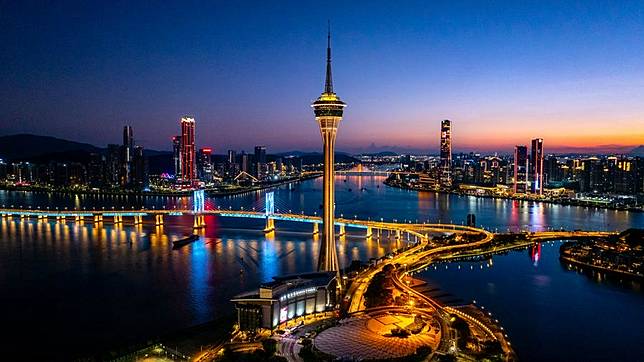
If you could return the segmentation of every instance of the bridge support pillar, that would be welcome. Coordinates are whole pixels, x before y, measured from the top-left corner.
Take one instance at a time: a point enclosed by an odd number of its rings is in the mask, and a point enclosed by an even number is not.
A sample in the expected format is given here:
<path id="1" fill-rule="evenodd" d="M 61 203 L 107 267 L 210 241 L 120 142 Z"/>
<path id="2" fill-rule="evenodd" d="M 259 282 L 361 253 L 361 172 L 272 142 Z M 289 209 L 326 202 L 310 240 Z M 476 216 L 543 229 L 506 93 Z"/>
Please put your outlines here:
<path id="1" fill-rule="evenodd" d="M 138 215 L 136 215 L 132 218 L 134 218 L 134 225 L 137 225 L 142 223 L 142 216 Z"/>
<path id="2" fill-rule="evenodd" d="M 400 238 L 401 240 L 401 233 L 399 229 L 397 229 L 395 233 L 395 239 L 399 240 Z"/>
<path id="3" fill-rule="evenodd" d="M 314 222 L 313 225 L 313 235 L 319 234 L 319 224 L 316 222 Z"/>
<path id="4" fill-rule="evenodd" d="M 159 214 L 155 215 L 155 225 L 160 226 L 161 224 L 162 226 L 164 222 L 163 220 L 163 216 L 162 214 Z"/>
<path id="5" fill-rule="evenodd" d="M 204 228 L 206 226 L 205 222 L 205 218 L 204 215 L 196 214 L 195 213 L 194 218 L 193 228 L 196 229 Z"/>
<path id="6" fill-rule="evenodd" d="M 340 225 L 339 236 L 343 236 L 346 235 L 346 231 L 345 224 L 342 224 Z"/>
<path id="7" fill-rule="evenodd" d="M 78 223 L 81 221 L 81 216 L 77 215 L 74 216 L 74 220 L 77 224 Z"/>
<path id="8" fill-rule="evenodd" d="M 266 225 L 264 229 L 264 232 L 267 233 L 274 231 L 275 231 L 274 219 L 270 217 L 267 217 L 266 220 Z"/>
<path id="9" fill-rule="evenodd" d="M 368 225 L 365 237 L 367 238 L 371 238 L 373 235 L 372 228 L 373 227 L 369 226 Z"/>

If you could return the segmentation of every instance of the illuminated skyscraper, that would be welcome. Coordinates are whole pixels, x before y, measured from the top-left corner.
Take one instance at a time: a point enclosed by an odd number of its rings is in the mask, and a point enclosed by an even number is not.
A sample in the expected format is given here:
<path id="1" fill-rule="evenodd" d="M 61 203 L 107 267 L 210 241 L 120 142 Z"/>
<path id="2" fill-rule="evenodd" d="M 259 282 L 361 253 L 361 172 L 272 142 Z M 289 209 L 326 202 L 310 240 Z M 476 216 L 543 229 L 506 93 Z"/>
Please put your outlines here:
<path id="1" fill-rule="evenodd" d="M 315 118 L 319 125 L 323 143 L 324 164 L 323 185 L 323 225 L 322 238 L 318 262 L 318 271 L 336 271 L 339 283 L 340 271 L 335 241 L 334 218 L 334 152 L 337 129 L 343 115 L 343 110 L 346 105 L 333 91 L 331 62 L 330 29 L 328 35 L 326 74 L 325 89 L 316 101 L 310 105 L 314 108 Z"/>
<path id="2" fill-rule="evenodd" d="M 180 179 L 182 175 L 181 160 L 181 136 L 174 136 L 172 140 L 173 142 L 173 156 L 174 172 L 175 178 Z"/>
<path id="3" fill-rule="evenodd" d="M 214 171 L 212 161 L 212 148 L 203 148 L 199 150 L 197 162 L 198 166 L 198 177 L 201 181 L 208 182 L 212 182 L 213 178 Z"/>
<path id="4" fill-rule="evenodd" d="M 441 123 L 441 133 L 440 156 L 440 180 L 441 186 L 446 187 L 450 187 L 452 184 L 452 180 L 451 169 L 452 165 L 451 128 L 451 121 L 447 120 L 443 120 Z"/>
<path id="5" fill-rule="evenodd" d="M 531 191 L 532 193 L 541 194 L 543 193 L 543 180 L 544 166 L 543 143 L 543 139 L 537 138 L 532 140 L 531 146 L 530 169 Z"/>
<path id="6" fill-rule="evenodd" d="M 131 126 L 124 126 L 123 133 L 122 159 L 121 162 L 121 182 L 122 186 L 127 186 L 131 184 L 132 178 L 132 163 L 134 144 L 133 131 Z"/>
<path id="7" fill-rule="evenodd" d="M 235 150 L 228 150 L 227 153 L 227 163 L 231 164 L 235 164 L 237 161 L 236 162 L 237 157 L 236 152 Z"/>
<path id="8" fill-rule="evenodd" d="M 191 117 L 181 117 L 181 163 L 182 175 L 181 177 L 184 182 L 192 184 L 196 178 L 195 159 L 195 119 Z"/>
<path id="9" fill-rule="evenodd" d="M 514 152 L 514 181 L 513 185 L 514 193 L 527 193 L 528 177 L 528 165 L 527 146 L 522 146 L 516 145 Z"/>

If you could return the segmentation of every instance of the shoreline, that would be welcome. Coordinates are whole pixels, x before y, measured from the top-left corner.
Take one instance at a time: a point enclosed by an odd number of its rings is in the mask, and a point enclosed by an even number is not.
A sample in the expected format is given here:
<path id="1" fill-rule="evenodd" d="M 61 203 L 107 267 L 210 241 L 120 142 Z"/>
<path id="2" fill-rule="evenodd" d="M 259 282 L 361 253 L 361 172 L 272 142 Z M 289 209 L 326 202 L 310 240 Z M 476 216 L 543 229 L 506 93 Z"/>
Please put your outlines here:
<path id="1" fill-rule="evenodd" d="M 590 269 L 595 271 L 599 271 L 616 276 L 620 276 L 629 278 L 635 280 L 640 280 L 638 281 L 644 280 L 644 276 L 624 271 L 611 269 L 600 266 L 590 264 L 571 258 L 560 255 L 560 260 L 570 263 L 575 266 L 586 267 Z"/>
<path id="2" fill-rule="evenodd" d="M 512 197 L 505 197 L 485 195 L 472 195 L 453 191 L 435 190 L 430 190 L 418 189 L 401 185 L 392 184 L 386 180 L 382 183 L 389 187 L 405 190 L 421 192 L 430 192 L 460 196 L 469 196 L 477 198 L 496 199 L 518 201 L 525 201 L 538 203 L 542 203 L 565 206 L 572 206 L 588 208 L 595 208 L 607 210 L 634 212 L 644 212 L 644 208 L 624 208 L 607 206 L 588 204 L 586 204 L 582 201 L 575 202 L 567 201 L 543 200 L 536 200 Z"/>

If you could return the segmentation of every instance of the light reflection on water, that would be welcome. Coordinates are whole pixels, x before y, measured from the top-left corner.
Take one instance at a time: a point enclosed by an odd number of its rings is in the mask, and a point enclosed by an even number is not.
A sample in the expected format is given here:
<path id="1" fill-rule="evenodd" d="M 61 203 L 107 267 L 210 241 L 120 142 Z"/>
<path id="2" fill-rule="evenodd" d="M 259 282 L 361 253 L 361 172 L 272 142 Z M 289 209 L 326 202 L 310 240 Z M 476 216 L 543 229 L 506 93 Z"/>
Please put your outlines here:
<path id="1" fill-rule="evenodd" d="M 42 351 L 90 349 L 127 341 L 131 336 L 146 338 L 207 321 L 233 311 L 227 300 L 237 293 L 254 288 L 276 275 L 313 270 L 319 249 L 320 236 L 311 234 L 311 225 L 276 222 L 277 233 L 263 234 L 263 220 L 235 220 L 206 215 L 207 227 L 200 240 L 179 250 L 172 250 L 172 241 L 192 233 L 192 220 L 189 216 L 167 217 L 165 226 L 127 224 L 114 226 L 106 222 L 101 228 L 86 220 L 81 226 L 68 219 L 66 224 L 33 220 L 0 219 L 0 307 L 11 312 L 0 315 L 0 324 L 15 331 L 6 342 L 19 346 L 26 336 L 42 341 Z M 464 222 L 468 213 L 476 214 L 479 225 L 500 230 L 527 227 L 532 230 L 564 227 L 569 228 L 620 229 L 637 226 L 644 227 L 644 214 L 608 211 L 575 207 L 417 192 L 389 188 L 381 184 L 382 177 L 343 177 L 337 179 L 337 214 L 356 215 L 364 219 Z M 0 204 L 67 208 L 190 208 L 189 198 L 89 195 L 72 196 L 47 193 L 0 192 Z M 276 208 L 309 214 L 319 213 L 321 194 L 321 178 L 280 188 L 275 191 Z M 350 236 L 339 240 L 338 247 L 340 263 L 347 266 L 352 259 L 369 260 L 405 243 Z M 471 287 L 472 294 L 491 295 L 503 300 L 516 298 L 516 289 L 530 289 L 538 300 L 538 289 L 545 287 L 522 277 L 531 273 L 519 266 L 511 273 L 520 285 L 505 285 L 498 279 L 483 281 L 484 290 Z M 262 209 L 264 192 L 254 192 L 233 197 L 207 200 L 206 208 Z M 464 282 L 446 290 L 463 297 L 473 282 Z M 541 273 L 550 278 L 549 285 L 557 285 L 561 271 L 551 270 Z M 554 303 L 549 313 L 562 313 L 569 304 Z M 533 323 L 521 314 L 512 317 L 528 324 Z M 519 343 L 520 330 L 513 333 L 513 341 Z M 355 235 L 364 234 L 364 230 L 348 230 Z M 530 303 L 521 305 L 522 310 L 531 308 Z M 527 257 L 524 263 L 535 268 Z M 57 333 L 49 332 L 54 325 Z M 542 260 L 537 268 L 543 270 Z"/>

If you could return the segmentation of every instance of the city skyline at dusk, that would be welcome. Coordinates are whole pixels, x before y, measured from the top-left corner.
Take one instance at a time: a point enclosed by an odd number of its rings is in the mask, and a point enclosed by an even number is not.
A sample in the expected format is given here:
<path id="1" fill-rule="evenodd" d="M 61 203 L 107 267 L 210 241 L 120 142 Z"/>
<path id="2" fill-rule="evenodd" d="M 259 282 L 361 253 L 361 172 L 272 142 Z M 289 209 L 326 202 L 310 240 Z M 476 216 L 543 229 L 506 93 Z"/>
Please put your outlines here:
<path id="1" fill-rule="evenodd" d="M 644 68 L 638 60 L 642 50 L 642 11 L 633 3 L 561 3 L 556 5 L 474 4 L 411 4 L 403 9 L 391 9 L 385 4 L 352 3 L 333 13 L 318 9 L 315 3 L 285 3 L 280 6 L 255 5 L 252 10 L 225 4 L 178 4 L 153 7 L 125 4 L 102 9 L 100 4 L 5 4 L 0 15 L 3 69 L 0 84 L 0 134 L 29 133 L 55 136 L 99 145 L 118 140 L 119 131 L 126 123 L 136 129 L 137 142 L 148 148 L 169 150 L 179 117 L 190 114 L 196 118 L 197 146 L 212 146 L 216 153 L 263 144 L 274 151 L 318 151 L 320 144 L 307 104 L 315 99 L 325 72 L 318 59 L 323 59 L 327 18 L 333 23 L 336 88 L 351 105 L 337 141 L 337 150 L 351 152 L 391 149 L 437 152 L 441 119 L 452 119 L 454 151 L 511 152 L 514 146 L 536 137 L 544 138 L 544 152 L 625 152 L 644 143 L 644 105 L 640 102 L 644 84 Z M 256 132 L 244 132 L 251 126 Z"/>
<path id="2" fill-rule="evenodd" d="M 0 255 L 1 308 L 0 324 L 8 330 L 1 356 L 10 361 L 254 362 L 411 361 L 634 361 L 644 356 L 644 338 L 642 304 L 644 269 L 644 67 L 644 3 L 584 1 L 534 2 L 435 1 L 277 2 L 31 2 L 0 2 Z"/>

